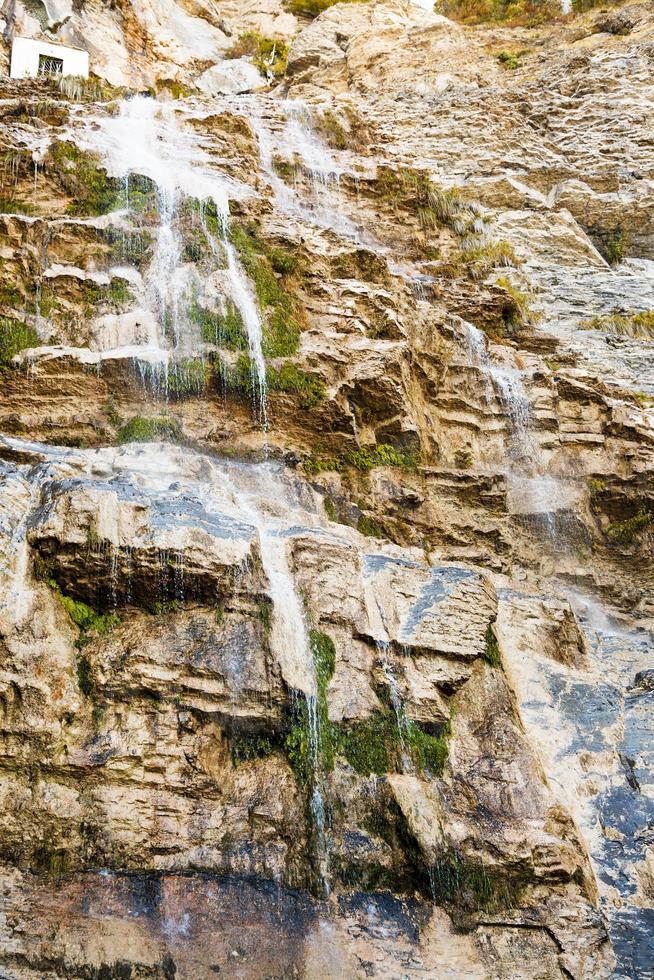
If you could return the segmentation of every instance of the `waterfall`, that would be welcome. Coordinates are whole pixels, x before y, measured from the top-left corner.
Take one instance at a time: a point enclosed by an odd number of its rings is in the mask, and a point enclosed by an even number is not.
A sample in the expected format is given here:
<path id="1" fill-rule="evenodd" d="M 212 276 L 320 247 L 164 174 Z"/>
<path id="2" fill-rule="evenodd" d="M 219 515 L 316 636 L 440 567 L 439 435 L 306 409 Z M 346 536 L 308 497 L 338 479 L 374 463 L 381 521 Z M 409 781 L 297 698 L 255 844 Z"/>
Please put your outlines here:
<path id="1" fill-rule="evenodd" d="M 285 214 L 326 230 L 330 230 L 359 244 L 364 244 L 360 230 L 354 222 L 340 212 L 334 200 L 334 194 L 339 188 L 340 177 L 345 173 L 355 176 L 353 172 L 340 165 L 312 126 L 309 108 L 299 100 L 287 100 L 281 104 L 286 121 L 282 136 L 274 136 L 260 115 L 251 115 L 248 120 L 257 137 L 261 166 L 274 193 L 277 206 Z M 286 160 L 295 166 L 297 161 L 309 181 L 309 194 L 305 192 L 297 175 L 289 185 L 280 177 L 275 168 L 275 149 L 279 146 L 283 147 Z"/>
<path id="2" fill-rule="evenodd" d="M 561 536 L 556 517 L 557 512 L 569 509 L 579 496 L 579 491 L 549 472 L 541 450 L 533 436 L 533 421 L 529 399 L 519 370 L 503 368 L 492 361 L 490 356 L 485 335 L 470 323 L 464 323 L 469 363 L 482 369 L 489 382 L 486 399 L 494 390 L 509 422 L 509 437 L 507 454 L 510 464 L 506 472 L 509 511 L 522 516 L 527 521 L 534 515 L 541 515 L 548 539 L 561 551 L 568 546 L 567 536 Z"/>
<path id="3" fill-rule="evenodd" d="M 391 706 L 394 712 L 396 720 L 401 754 L 402 769 L 406 772 L 411 771 L 411 761 L 407 746 L 407 736 L 409 729 L 409 721 L 401 689 L 389 658 L 390 642 L 377 640 L 376 646 L 379 656 L 383 675 L 388 687 Z"/>
<path id="4" fill-rule="evenodd" d="M 160 324 L 171 329 L 173 349 L 183 349 L 191 346 L 184 312 L 190 283 L 182 262 L 182 243 L 175 225 L 180 196 L 212 202 L 216 210 L 222 246 L 227 256 L 227 276 L 231 298 L 240 313 L 247 335 L 248 345 L 259 394 L 257 408 L 265 422 L 266 371 L 262 347 L 262 323 L 255 296 L 229 236 L 229 198 L 243 193 L 243 189 L 229 178 L 216 171 L 215 163 L 198 138 L 189 130 L 181 126 L 175 108 L 144 97 L 137 97 L 121 103 L 119 114 L 101 116 L 78 138 L 85 148 L 100 154 L 111 174 L 128 182 L 132 174 L 147 176 L 156 185 L 160 218 L 153 262 L 149 271 L 147 284 Z"/>
<path id="5" fill-rule="evenodd" d="M 305 701 L 309 744 L 309 762 L 311 770 L 309 803 L 316 837 L 316 858 L 322 891 L 329 894 L 328 852 L 321 752 L 322 737 L 317 674 L 305 612 L 292 572 L 287 530 L 306 517 L 306 512 L 299 506 L 301 501 L 292 499 L 292 488 L 285 487 L 280 468 L 268 463 L 260 464 L 256 469 L 225 463 L 216 465 L 220 481 L 229 488 L 237 507 L 249 523 L 257 529 L 262 566 L 267 578 L 272 606 L 272 621 L 270 635 L 270 647 L 287 686 Z"/>

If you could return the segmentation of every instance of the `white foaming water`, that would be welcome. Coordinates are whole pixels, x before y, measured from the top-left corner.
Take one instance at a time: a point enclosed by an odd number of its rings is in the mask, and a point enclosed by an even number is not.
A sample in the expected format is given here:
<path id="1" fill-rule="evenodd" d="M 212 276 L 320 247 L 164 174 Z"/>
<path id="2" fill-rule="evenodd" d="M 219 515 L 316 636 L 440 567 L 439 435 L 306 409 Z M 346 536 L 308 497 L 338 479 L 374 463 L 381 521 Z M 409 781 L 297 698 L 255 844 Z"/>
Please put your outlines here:
<path id="1" fill-rule="evenodd" d="M 262 351 L 262 325 L 255 298 L 228 235 L 230 193 L 237 197 L 243 190 L 230 179 L 216 171 L 214 161 L 195 132 L 180 126 L 175 108 L 141 96 L 121 103 L 118 115 L 99 117 L 75 139 L 86 148 L 101 155 L 112 175 L 125 180 L 129 199 L 129 179 L 132 174 L 144 175 L 155 183 L 159 200 L 160 221 L 154 257 L 148 280 L 155 308 L 163 325 L 171 327 L 175 347 L 183 346 L 185 321 L 183 312 L 189 282 L 182 263 L 182 243 L 174 225 L 179 199 L 182 195 L 214 203 L 228 260 L 227 271 L 231 296 L 242 317 L 260 391 L 266 392 L 265 362 Z"/>

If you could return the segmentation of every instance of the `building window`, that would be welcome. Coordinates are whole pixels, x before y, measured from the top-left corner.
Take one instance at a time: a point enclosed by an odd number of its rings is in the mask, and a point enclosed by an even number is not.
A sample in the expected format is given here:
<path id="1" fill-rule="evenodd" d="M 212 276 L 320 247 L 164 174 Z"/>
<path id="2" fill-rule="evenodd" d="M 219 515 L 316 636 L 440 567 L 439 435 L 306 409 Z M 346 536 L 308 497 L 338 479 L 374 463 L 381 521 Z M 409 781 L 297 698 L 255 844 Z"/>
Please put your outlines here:
<path id="1" fill-rule="evenodd" d="M 48 56 L 41 54 L 39 57 L 39 65 L 38 72 L 39 76 L 61 76 L 63 73 L 63 59 Z"/>

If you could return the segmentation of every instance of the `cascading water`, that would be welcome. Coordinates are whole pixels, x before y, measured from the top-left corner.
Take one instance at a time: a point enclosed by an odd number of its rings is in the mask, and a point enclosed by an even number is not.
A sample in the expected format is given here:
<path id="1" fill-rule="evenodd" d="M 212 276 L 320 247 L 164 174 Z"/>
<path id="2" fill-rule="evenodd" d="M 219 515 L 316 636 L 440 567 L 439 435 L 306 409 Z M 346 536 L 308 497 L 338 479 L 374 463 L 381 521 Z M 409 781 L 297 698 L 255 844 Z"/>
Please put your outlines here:
<path id="1" fill-rule="evenodd" d="M 567 510 L 578 496 L 578 492 L 547 471 L 547 466 L 533 434 L 533 423 L 530 404 L 520 372 L 502 367 L 493 362 L 488 351 L 485 335 L 471 324 L 464 323 L 470 364 L 483 370 L 489 382 L 485 400 L 490 401 L 492 391 L 496 394 L 504 410 L 509 423 L 508 457 L 511 464 L 506 472 L 509 508 L 516 514 L 521 514 L 527 522 L 533 514 L 540 516 L 548 538 L 559 551 L 568 548 L 567 536 L 560 533 L 557 512 Z"/>
<path id="2" fill-rule="evenodd" d="M 312 501 L 302 500 L 301 491 L 284 479 L 282 469 L 271 464 L 262 464 L 255 469 L 227 463 L 217 465 L 223 486 L 229 487 L 236 505 L 257 530 L 263 569 L 267 577 L 272 608 L 270 645 L 287 684 L 304 701 L 309 744 L 308 759 L 311 772 L 309 801 L 315 835 L 315 856 L 322 892 L 329 895 L 328 843 L 326 836 L 326 815 L 321 755 L 322 733 L 319 700 L 320 694 L 315 662 L 304 609 L 291 570 L 288 529 L 306 521 L 308 512 L 319 527 L 323 524 Z"/>
<path id="3" fill-rule="evenodd" d="M 100 117 L 76 139 L 87 149 L 100 154 L 111 174 L 126 181 L 128 204 L 130 175 L 143 175 L 156 185 L 160 218 L 154 254 L 147 281 L 148 291 L 162 330 L 172 334 L 172 349 L 187 353 L 193 348 L 193 338 L 188 335 L 185 311 L 191 286 L 189 275 L 182 261 L 182 243 L 175 225 L 181 197 L 212 202 L 215 207 L 220 235 L 220 244 L 227 257 L 227 274 L 230 296 L 241 316 L 246 332 L 253 371 L 256 376 L 258 394 L 256 407 L 265 424 L 266 379 L 265 362 L 262 350 L 262 324 L 255 297 L 229 236 L 229 196 L 243 194 L 243 189 L 215 169 L 214 162 L 194 134 L 181 126 L 175 108 L 148 98 L 138 97 L 122 103 L 117 115 Z M 218 252 L 217 243 L 211 238 L 214 255 Z M 161 362 L 167 364 L 167 356 L 162 351 Z"/>
<path id="4" fill-rule="evenodd" d="M 281 139 L 275 137 L 259 115 L 253 114 L 248 118 L 258 140 L 261 166 L 275 195 L 277 205 L 283 213 L 318 227 L 333 231 L 360 244 L 364 243 L 360 231 L 356 224 L 341 212 L 335 202 L 341 175 L 348 173 L 354 177 L 354 173 L 340 165 L 312 126 L 309 108 L 302 102 L 289 100 L 281 104 L 287 121 Z M 293 167 L 297 164 L 308 179 L 309 193 L 304 192 L 297 175 L 291 185 L 281 178 L 276 169 L 274 151 L 279 144 L 283 145 L 286 158 Z"/>

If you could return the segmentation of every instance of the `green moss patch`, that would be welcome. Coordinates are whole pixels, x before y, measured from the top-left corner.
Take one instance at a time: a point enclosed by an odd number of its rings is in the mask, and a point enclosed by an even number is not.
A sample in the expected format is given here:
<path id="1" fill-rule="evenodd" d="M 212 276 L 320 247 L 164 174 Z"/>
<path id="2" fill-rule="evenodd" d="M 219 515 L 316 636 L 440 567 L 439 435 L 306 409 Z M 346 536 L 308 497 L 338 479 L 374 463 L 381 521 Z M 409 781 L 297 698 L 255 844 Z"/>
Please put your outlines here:
<path id="1" fill-rule="evenodd" d="M 416 468 L 418 460 L 414 453 L 398 449 L 388 444 L 380 444 L 374 447 L 364 447 L 336 456 L 323 454 L 318 452 L 309 456 L 303 463 L 304 470 L 309 475 L 332 471 L 341 472 L 350 467 L 363 472 L 367 472 L 378 466 L 398 467 L 407 470 L 412 470 Z"/>
<path id="2" fill-rule="evenodd" d="M 75 144 L 67 142 L 56 142 L 50 147 L 46 163 L 49 170 L 54 171 L 59 182 L 67 194 L 73 199 L 67 209 L 70 215 L 101 215 L 125 207 L 125 191 L 122 182 L 109 176 L 100 164 L 98 158 L 78 148 Z"/>
<path id="3" fill-rule="evenodd" d="M 144 417 L 135 417 L 121 427 L 118 433 L 118 440 L 119 444 L 134 442 L 168 441 L 173 442 L 179 441 L 182 435 L 180 423 L 175 419 L 167 417 L 148 418 Z"/>
<path id="4" fill-rule="evenodd" d="M 508 70 L 514 70 L 518 68 L 520 63 L 519 60 L 519 53 L 503 50 L 496 55 L 497 59 L 501 66 Z"/>
<path id="5" fill-rule="evenodd" d="M 500 667 L 501 663 L 501 656 L 498 641 L 492 624 L 489 624 L 485 636 L 485 645 L 483 654 L 483 658 L 488 665 L 494 668 Z"/>
<path id="6" fill-rule="evenodd" d="M 298 701 L 295 707 L 293 723 L 285 741 L 286 752 L 299 784 L 304 785 L 311 782 L 316 776 L 316 759 L 320 772 L 327 773 L 333 770 L 334 764 L 335 728 L 329 721 L 328 713 L 327 688 L 335 670 L 336 652 L 334 644 L 330 637 L 315 629 L 310 631 L 309 638 L 315 668 L 317 689 L 315 706 L 316 716 L 315 732 L 318 742 L 316 746 L 312 745 L 311 740 L 313 727 L 309 715 L 309 706 L 305 698 Z"/>
<path id="7" fill-rule="evenodd" d="M 187 313 L 190 321 L 200 327 L 202 340 L 207 343 L 232 351 L 243 351 L 248 349 L 248 343 L 244 325 L 241 314 L 233 303 L 228 302 L 224 313 L 215 312 L 204 307 L 197 301 L 193 301 L 189 307 Z"/>
<path id="8" fill-rule="evenodd" d="M 441 776 L 448 756 L 447 739 L 450 733 L 450 726 L 446 724 L 437 736 L 426 732 L 415 722 L 408 721 L 401 733 L 398 724 L 398 720 L 394 711 L 388 709 L 382 712 L 376 712 L 363 721 L 349 726 L 342 726 L 338 734 L 337 749 L 357 772 L 366 775 L 401 771 L 403 766 L 403 744 L 418 770 L 433 777 Z"/>
<path id="9" fill-rule="evenodd" d="M 266 366 L 266 380 L 269 391 L 290 394 L 298 397 L 298 405 L 307 411 L 315 408 L 326 396 L 327 389 L 323 381 L 316 376 L 308 374 L 291 362 L 286 362 L 277 367 L 270 365 Z M 255 395 L 257 388 L 256 373 L 252 362 L 248 356 L 243 353 L 232 366 L 224 365 L 221 370 L 220 378 L 226 390 L 239 394 L 250 399 Z"/>
<path id="10" fill-rule="evenodd" d="M 358 3 L 367 2 L 367 0 L 284 0 L 284 8 L 295 15 L 315 17 L 339 2 L 352 3 Z"/>
<path id="11" fill-rule="evenodd" d="M 14 356 L 23 350 L 38 347 L 41 342 L 34 328 L 15 320 L 5 317 L 0 317 L 0 368 L 7 368 L 11 363 Z"/>
<path id="12" fill-rule="evenodd" d="M 279 746 L 274 738 L 258 734 L 236 734 L 231 737 L 230 742 L 231 756 L 233 764 L 237 766 L 247 762 L 268 757 L 278 750 Z"/>
<path id="13" fill-rule="evenodd" d="M 436 0 L 435 11 L 449 18 L 465 23 L 500 22 L 513 26 L 536 26 L 543 23 L 564 19 L 558 0 Z"/>
<path id="14" fill-rule="evenodd" d="M 233 223 L 230 229 L 230 237 L 239 255 L 246 272 L 253 283 L 263 320 L 263 338 L 262 347 L 265 359 L 272 359 L 291 356 L 298 351 L 301 328 L 302 310 L 291 291 L 290 275 L 297 270 L 297 261 L 291 254 L 277 247 L 271 247 L 261 239 L 253 227 Z"/>
<path id="15" fill-rule="evenodd" d="M 431 870 L 432 896 L 436 904 L 476 911 L 494 912 L 515 907 L 519 904 L 521 889 L 518 883 L 495 871 L 488 870 L 480 864 L 467 861 L 455 850 L 450 850 L 441 857 Z"/>
<path id="16" fill-rule="evenodd" d="M 278 368 L 269 366 L 266 371 L 266 377 L 269 390 L 297 395 L 300 407 L 306 410 L 310 410 L 316 407 L 325 399 L 327 391 L 325 384 L 319 377 L 306 373 L 291 362 L 286 362 Z"/>
<path id="17" fill-rule="evenodd" d="M 200 359 L 187 359 L 173 363 L 169 368 L 167 378 L 167 388 L 170 398 L 180 399 L 199 396 L 204 394 L 211 379 L 211 368 L 208 363 Z M 179 438 L 179 428 L 175 437 Z"/>

